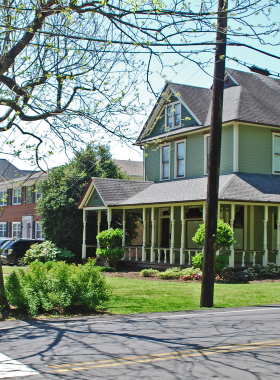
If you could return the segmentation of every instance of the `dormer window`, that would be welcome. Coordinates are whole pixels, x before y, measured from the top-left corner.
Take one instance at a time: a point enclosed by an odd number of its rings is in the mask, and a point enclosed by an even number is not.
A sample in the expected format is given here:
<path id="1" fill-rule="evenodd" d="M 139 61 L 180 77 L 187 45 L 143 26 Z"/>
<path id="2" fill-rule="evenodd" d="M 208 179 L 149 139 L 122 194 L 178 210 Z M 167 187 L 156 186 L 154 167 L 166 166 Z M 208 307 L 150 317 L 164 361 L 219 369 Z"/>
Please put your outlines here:
<path id="1" fill-rule="evenodd" d="M 171 129 L 173 128 L 180 127 L 181 123 L 181 107 L 180 103 L 173 103 L 167 106 L 167 129 Z"/>

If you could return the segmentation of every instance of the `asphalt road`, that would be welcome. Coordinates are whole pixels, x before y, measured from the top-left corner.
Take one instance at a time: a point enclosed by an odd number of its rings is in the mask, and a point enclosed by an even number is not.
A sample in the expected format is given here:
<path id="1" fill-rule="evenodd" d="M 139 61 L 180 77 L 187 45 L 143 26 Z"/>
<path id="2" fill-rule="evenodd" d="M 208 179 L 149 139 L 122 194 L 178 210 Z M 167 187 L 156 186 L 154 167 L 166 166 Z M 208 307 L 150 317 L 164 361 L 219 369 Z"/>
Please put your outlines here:
<path id="1" fill-rule="evenodd" d="M 233 379 L 241 380 L 280 379 L 280 305 L 269 306 L 195 311 L 191 312 L 159 313 L 124 316 L 109 316 L 62 320 L 0 322 L 0 378 L 27 379 L 126 379 Z M 25 365 L 25 371 L 20 369 L 17 365 Z M 17 360 L 17 362 L 9 362 L 9 358 Z"/>

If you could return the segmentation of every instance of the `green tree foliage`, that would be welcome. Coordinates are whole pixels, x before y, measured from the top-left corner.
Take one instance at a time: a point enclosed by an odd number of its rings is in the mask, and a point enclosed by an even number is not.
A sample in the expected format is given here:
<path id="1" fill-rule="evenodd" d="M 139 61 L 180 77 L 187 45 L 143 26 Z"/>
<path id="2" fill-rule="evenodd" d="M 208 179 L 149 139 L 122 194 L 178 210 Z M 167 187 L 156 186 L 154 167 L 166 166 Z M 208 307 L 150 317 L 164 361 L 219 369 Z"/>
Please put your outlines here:
<path id="1" fill-rule="evenodd" d="M 223 247 L 228 247 L 234 243 L 235 241 L 233 236 L 234 234 L 233 230 L 227 222 L 226 224 L 223 220 L 219 219 L 218 218 L 217 225 L 217 246 L 216 244 L 217 250 L 218 250 Z M 205 228 L 205 224 L 201 224 L 199 228 L 196 232 L 194 237 L 191 239 L 197 244 L 203 246 L 204 244 Z"/>
<path id="2" fill-rule="evenodd" d="M 117 228 L 115 229 L 111 228 L 101 232 L 97 236 L 97 240 L 100 245 L 104 247 L 97 249 L 97 253 L 100 257 L 105 259 L 108 263 L 110 267 L 112 264 L 115 268 L 117 263 L 124 255 L 124 249 L 120 248 L 122 244 L 123 230 Z"/>
<path id="3" fill-rule="evenodd" d="M 82 210 L 78 209 L 77 205 L 91 177 L 115 178 L 120 179 L 126 178 L 117 165 L 112 161 L 110 152 L 108 146 L 100 145 L 95 146 L 89 145 L 86 149 L 77 152 L 74 158 L 70 163 L 63 166 L 52 169 L 47 180 L 40 182 L 39 189 L 42 193 L 42 197 L 38 202 L 37 210 L 42 217 L 42 226 L 47 240 L 50 240 L 61 248 L 66 248 L 75 254 L 78 261 L 81 257 L 81 253 L 83 230 Z M 88 213 L 87 222 L 87 244 L 92 245 L 96 244 L 97 222 L 97 213 L 93 211 Z M 127 214 L 127 242 L 129 243 L 137 237 L 136 229 L 138 218 L 137 214 Z M 112 226 L 120 226 L 122 222 L 120 213 L 113 213 Z M 105 213 L 102 213 L 101 230 L 107 229 L 107 221 Z"/>
<path id="4" fill-rule="evenodd" d="M 106 283 L 105 277 L 100 275 L 100 271 L 95 265 L 95 260 L 89 260 L 86 265 L 67 264 L 64 262 L 49 262 L 45 263 L 39 262 L 33 262 L 26 271 L 21 270 L 15 271 L 7 278 L 6 285 L 7 296 L 10 304 L 17 307 L 22 310 L 34 315 L 41 311 L 49 311 L 56 307 L 67 309 L 77 308 L 80 310 L 89 310 L 93 311 L 105 301 L 109 300 L 111 294 L 111 290 Z"/>

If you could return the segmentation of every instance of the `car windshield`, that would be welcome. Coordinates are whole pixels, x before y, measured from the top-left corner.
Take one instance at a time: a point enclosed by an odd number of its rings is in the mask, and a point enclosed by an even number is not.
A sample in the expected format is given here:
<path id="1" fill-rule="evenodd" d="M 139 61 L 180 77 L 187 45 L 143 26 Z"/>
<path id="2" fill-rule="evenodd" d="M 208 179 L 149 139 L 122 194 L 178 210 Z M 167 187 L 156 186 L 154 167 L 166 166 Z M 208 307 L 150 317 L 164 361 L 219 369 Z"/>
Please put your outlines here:
<path id="1" fill-rule="evenodd" d="M 1 247 L 1 250 L 3 250 L 9 246 L 7 245 L 9 245 L 15 241 L 8 240 L 10 241 L 6 241 Z"/>

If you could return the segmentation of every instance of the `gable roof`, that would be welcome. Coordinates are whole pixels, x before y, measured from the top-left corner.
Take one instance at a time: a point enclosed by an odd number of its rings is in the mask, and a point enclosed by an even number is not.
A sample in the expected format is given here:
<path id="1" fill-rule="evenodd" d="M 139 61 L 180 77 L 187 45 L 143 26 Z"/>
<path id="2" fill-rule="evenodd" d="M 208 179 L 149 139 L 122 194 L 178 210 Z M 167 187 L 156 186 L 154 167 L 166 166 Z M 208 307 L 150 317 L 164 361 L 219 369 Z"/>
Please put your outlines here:
<path id="1" fill-rule="evenodd" d="M 116 179 L 98 178 L 92 178 L 92 182 L 106 206 L 134 206 L 138 205 L 167 204 L 179 202 L 194 202 L 206 200 L 207 186 L 207 177 L 189 179 L 157 183 L 152 182 L 148 182 L 129 181 Z M 232 173 L 234 174 L 221 175 L 219 185 L 219 200 L 228 201 L 253 202 L 260 203 L 280 203 L 280 176 L 248 173 Z"/>
<path id="2" fill-rule="evenodd" d="M 233 80 L 235 85 L 224 89 L 223 118 L 223 123 L 235 121 L 280 127 L 280 80 L 275 78 L 270 78 L 262 75 L 249 72 L 244 72 L 232 69 L 226 69 L 226 71 Z M 167 137 L 185 132 L 204 128 L 210 126 L 211 116 L 212 90 L 210 89 L 184 85 L 182 84 L 170 83 L 169 87 L 172 92 L 181 94 L 181 99 L 191 110 L 200 121 L 202 125 L 196 125 L 180 128 L 163 133 L 160 137 Z M 136 143 L 153 140 L 154 137 L 145 136 L 145 132 L 148 127 L 152 115 L 150 115 Z M 163 90 L 167 92 L 167 87 Z M 156 112 L 155 108 L 152 112 Z M 157 104 L 161 103 L 158 100 Z"/>
<path id="3" fill-rule="evenodd" d="M 129 176 L 142 176 L 143 178 L 143 162 L 141 161 L 121 160 L 114 159 L 114 162 L 121 168 L 122 172 L 126 173 Z"/>
<path id="4" fill-rule="evenodd" d="M 3 181 L 4 181 L 30 175 L 30 174 L 35 173 L 35 171 L 27 170 L 21 170 L 16 167 L 6 159 L 0 159 L 0 180 Z"/>

